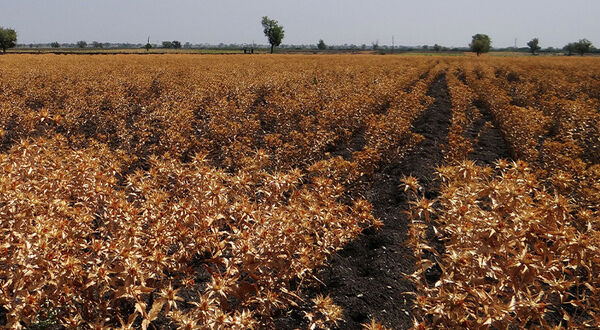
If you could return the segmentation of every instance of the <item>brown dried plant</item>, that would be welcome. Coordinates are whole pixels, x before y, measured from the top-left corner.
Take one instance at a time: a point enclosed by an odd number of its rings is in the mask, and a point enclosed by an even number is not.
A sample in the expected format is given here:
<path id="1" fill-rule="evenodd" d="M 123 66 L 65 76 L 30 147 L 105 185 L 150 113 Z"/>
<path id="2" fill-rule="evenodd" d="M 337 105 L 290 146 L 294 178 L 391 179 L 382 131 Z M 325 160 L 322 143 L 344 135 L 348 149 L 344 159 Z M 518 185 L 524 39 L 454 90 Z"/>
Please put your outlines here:
<path id="1" fill-rule="evenodd" d="M 549 191 L 542 186 L 526 163 L 499 164 L 496 172 L 468 162 L 439 169 L 444 182 L 439 199 L 438 222 L 440 237 L 445 243 L 445 252 L 437 257 L 442 273 L 437 283 L 428 283 L 425 275 L 428 268 L 433 266 L 433 261 L 424 259 L 420 253 L 426 244 L 418 212 L 411 212 L 415 217 L 411 232 L 411 245 L 415 248 L 418 266 L 411 276 L 417 287 L 415 302 L 415 314 L 429 326 L 483 328 L 530 327 L 534 326 L 549 327 L 557 325 L 576 326 L 597 326 L 600 307 L 597 292 L 600 288 L 600 262 L 598 251 L 600 233 L 597 229 L 598 214 L 587 214 L 587 228 L 581 232 L 573 224 L 579 221 L 573 212 L 578 206 L 558 193 Z"/>
<path id="2" fill-rule="evenodd" d="M 1 58 L 0 75 L 20 78 L 0 82 L 0 228 L 4 238 L 0 248 L 0 306 L 7 311 L 7 327 L 30 326 L 50 305 L 58 323 L 68 328 L 150 328 L 173 326 L 184 328 L 256 328 L 272 326 L 272 318 L 291 306 L 308 303 L 298 294 L 332 253 L 357 236 L 367 227 L 379 227 L 383 224 L 372 216 L 372 206 L 360 196 L 361 187 L 384 161 L 414 144 L 417 140 L 410 132 L 410 120 L 432 100 L 425 95 L 429 79 L 420 82 L 420 77 L 435 65 L 433 60 L 419 61 L 416 66 L 411 59 L 395 59 L 390 70 L 389 62 L 374 58 L 366 62 L 341 56 L 322 61 L 259 61 L 249 66 L 246 58 L 237 56 L 233 62 L 210 56 L 199 62 L 171 55 L 145 58 L 144 65 L 127 55 L 118 59 L 25 57 Z M 341 318 L 341 309 L 328 297 L 318 297 L 312 306 L 313 326 L 330 327 Z M 364 135 L 364 143 L 347 152 L 340 147 Z M 330 154 L 337 148 L 342 151 L 344 158 Z"/>

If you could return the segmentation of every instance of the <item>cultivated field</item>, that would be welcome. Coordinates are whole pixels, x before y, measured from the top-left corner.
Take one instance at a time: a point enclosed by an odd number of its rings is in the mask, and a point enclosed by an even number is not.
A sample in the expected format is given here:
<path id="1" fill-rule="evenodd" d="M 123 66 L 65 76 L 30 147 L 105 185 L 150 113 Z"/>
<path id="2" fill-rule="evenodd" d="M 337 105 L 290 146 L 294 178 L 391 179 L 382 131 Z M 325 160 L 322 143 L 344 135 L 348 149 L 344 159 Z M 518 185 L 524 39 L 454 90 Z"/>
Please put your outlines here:
<path id="1" fill-rule="evenodd" d="M 499 58 L 344 55 L 303 56 L 109 55 L 0 55 L 0 236 L 0 325 L 9 327 L 94 328 L 346 328 L 467 327 L 579 327 L 600 325 L 600 112 L 600 67 L 596 58 Z"/>

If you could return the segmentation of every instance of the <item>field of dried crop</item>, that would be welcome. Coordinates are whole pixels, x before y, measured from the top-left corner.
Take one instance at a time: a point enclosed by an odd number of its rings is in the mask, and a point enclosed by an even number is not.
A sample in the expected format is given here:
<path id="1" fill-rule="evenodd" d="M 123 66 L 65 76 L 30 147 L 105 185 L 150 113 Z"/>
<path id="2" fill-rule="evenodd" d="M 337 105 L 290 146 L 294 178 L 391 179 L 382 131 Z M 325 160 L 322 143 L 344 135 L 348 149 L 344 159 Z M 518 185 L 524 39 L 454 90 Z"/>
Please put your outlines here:
<path id="1" fill-rule="evenodd" d="M 599 326 L 600 320 L 600 74 L 596 58 L 474 58 L 325 55 L 194 56 L 181 55 L 9 55 L 0 57 L 0 241 L 0 325 L 9 327 L 92 328 L 311 328 L 504 327 Z"/>

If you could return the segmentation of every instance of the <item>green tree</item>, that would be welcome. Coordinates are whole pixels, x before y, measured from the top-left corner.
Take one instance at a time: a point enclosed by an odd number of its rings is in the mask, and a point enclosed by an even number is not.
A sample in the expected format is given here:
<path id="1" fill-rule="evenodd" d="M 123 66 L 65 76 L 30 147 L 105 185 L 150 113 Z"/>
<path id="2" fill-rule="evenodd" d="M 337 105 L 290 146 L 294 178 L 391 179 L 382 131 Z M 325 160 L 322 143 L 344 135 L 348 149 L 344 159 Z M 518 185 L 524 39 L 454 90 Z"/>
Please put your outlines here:
<path id="1" fill-rule="evenodd" d="M 325 50 L 327 47 L 325 43 L 322 39 L 320 39 L 317 46 L 319 50 Z"/>
<path id="2" fill-rule="evenodd" d="M 470 45 L 469 45 L 472 51 L 476 53 L 478 57 L 481 53 L 485 53 L 489 52 L 491 45 L 491 40 L 489 36 L 484 34 L 477 34 L 472 37 L 472 41 Z"/>
<path id="3" fill-rule="evenodd" d="M 176 40 L 175 40 L 171 42 L 172 46 L 172 48 L 179 49 L 182 47 L 181 42 Z"/>
<path id="4" fill-rule="evenodd" d="M 271 46 L 271 53 L 275 52 L 274 51 L 274 47 L 280 45 L 284 37 L 284 32 L 283 27 L 279 25 L 278 21 L 270 19 L 265 15 L 262 19 L 261 23 L 263 27 L 263 31 L 269 42 Z"/>
<path id="5" fill-rule="evenodd" d="M 2 49 L 4 54 L 8 48 L 16 47 L 17 35 L 16 30 L 7 28 L 0 27 L 0 46 Z"/>
<path id="6" fill-rule="evenodd" d="M 92 42 L 92 47 L 95 48 L 103 48 L 103 44 L 99 42 L 95 41 Z"/>
<path id="7" fill-rule="evenodd" d="M 530 52 L 534 55 L 536 55 L 534 54 L 542 48 L 539 45 L 539 40 L 538 38 L 534 38 L 527 43 L 527 44 L 530 49 Z"/>
<path id="8" fill-rule="evenodd" d="M 147 42 L 144 47 L 145 48 L 147 52 L 152 48 L 152 44 L 150 44 L 149 40 L 149 36 Z"/>
<path id="9" fill-rule="evenodd" d="M 78 41 L 77 43 L 77 47 L 80 48 L 86 48 L 87 46 L 87 42 L 85 41 Z"/>
<path id="10" fill-rule="evenodd" d="M 436 43 L 435 45 L 434 43 L 433 49 L 436 53 L 437 52 L 441 51 L 442 47 L 441 45 L 440 47 L 440 45 Z"/>
<path id="11" fill-rule="evenodd" d="M 59 43 L 55 41 L 56 42 L 53 42 L 49 45 L 53 48 L 60 48 L 61 44 L 60 46 L 60 43 Z"/>
<path id="12" fill-rule="evenodd" d="M 563 47 L 563 50 L 567 52 L 567 56 L 571 56 L 575 51 L 576 53 L 576 43 L 569 43 Z"/>
<path id="13" fill-rule="evenodd" d="M 173 48 L 173 45 L 171 41 L 163 41 L 162 44 L 162 48 Z"/>
<path id="14" fill-rule="evenodd" d="M 574 50 L 582 56 L 586 53 L 590 51 L 592 47 L 592 43 L 589 40 L 585 39 L 580 39 L 575 45 Z"/>

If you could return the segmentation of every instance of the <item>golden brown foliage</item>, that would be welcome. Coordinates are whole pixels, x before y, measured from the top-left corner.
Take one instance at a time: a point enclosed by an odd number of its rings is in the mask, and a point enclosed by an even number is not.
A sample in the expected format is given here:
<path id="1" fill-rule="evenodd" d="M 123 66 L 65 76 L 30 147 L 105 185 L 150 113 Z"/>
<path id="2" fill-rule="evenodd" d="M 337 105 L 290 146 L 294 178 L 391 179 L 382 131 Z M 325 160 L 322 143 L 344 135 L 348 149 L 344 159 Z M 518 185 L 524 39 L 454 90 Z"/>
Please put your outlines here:
<path id="1" fill-rule="evenodd" d="M 597 297 L 600 287 L 599 230 L 600 179 L 598 175 L 600 139 L 599 95 L 589 86 L 597 86 L 597 69 L 579 70 L 590 63 L 565 60 L 487 59 L 457 62 L 453 74 L 447 77 L 453 108 L 453 115 L 447 155 L 448 165 L 438 169 L 442 180 L 441 196 L 435 201 L 437 217 L 431 217 L 418 193 L 418 184 L 407 178 L 403 184 L 414 200 L 409 243 L 414 249 L 417 260 L 416 272 L 411 276 L 417 287 L 415 294 L 415 327 L 433 327 L 506 328 L 510 326 L 527 327 L 597 327 L 600 323 L 600 302 Z M 478 115 L 472 104 L 473 100 L 488 109 L 518 161 L 498 160 L 494 168 L 478 166 L 466 160 L 473 141 L 464 140 L 464 131 Z M 431 247 L 426 234 L 427 227 L 435 227 L 446 251 L 440 253 Z M 427 270 L 436 264 L 441 268 L 441 276 L 435 284 L 427 281 Z M 429 251 L 435 257 L 425 258 L 425 251 Z"/>
<path id="2" fill-rule="evenodd" d="M 600 154 L 599 73 L 594 59 L 466 59 L 368 56 L 202 57 L 181 55 L 96 57 L 88 56 L 25 55 L 0 57 L 0 234 L 0 306 L 7 311 L 7 327 L 34 325 L 49 310 L 64 327 L 100 328 L 114 327 L 257 328 L 272 326 L 272 317 L 297 304 L 314 305 L 304 315 L 312 328 L 338 327 L 342 311 L 329 296 L 302 302 L 299 292 L 329 256 L 370 226 L 379 227 L 383 224 L 372 216 L 371 205 L 360 197 L 361 188 L 381 166 L 401 157 L 423 138 L 411 132 L 411 123 L 434 101 L 426 94 L 432 80 L 445 73 L 452 105 L 452 117 L 441 194 L 437 200 L 414 199 L 410 240 L 418 263 L 413 277 L 418 290 L 415 302 L 416 326 L 474 327 L 598 325 L 599 254 Z M 496 168 L 480 167 L 465 161 L 476 142 L 465 138 L 465 131 L 481 116 L 473 102 L 487 108 L 509 145 L 517 162 L 498 161 Z M 445 251 L 439 254 L 426 239 L 425 229 L 433 225 L 445 243 Z M 438 283 L 430 284 L 423 276 L 436 261 L 443 271 Z M 414 178 L 405 178 L 406 190 L 416 197 L 423 193 Z M 384 328 L 373 320 L 365 328 Z M 436 256 L 433 261 L 424 257 L 425 250 Z"/>
<path id="3" fill-rule="evenodd" d="M 410 121 L 432 101 L 426 95 L 428 81 L 418 79 L 435 64 L 425 60 L 415 66 L 406 59 L 388 61 L 335 56 L 324 59 L 221 57 L 174 56 L 101 58 L 97 57 L 14 56 L 1 58 L 0 105 L 0 228 L 3 239 L 0 249 L 0 305 L 7 310 L 8 327 L 26 326 L 37 322 L 48 305 L 64 327 L 142 327 L 176 325 L 185 328 L 254 328 L 269 326 L 273 315 L 301 302 L 298 292 L 328 256 L 368 227 L 382 225 L 371 213 L 371 205 L 352 191 L 381 165 L 419 140 L 410 130 Z M 328 297 L 317 297 L 307 318 L 313 327 L 329 327 L 341 319 L 341 309 Z M 365 140 L 348 154 L 344 148 L 355 136 Z"/>

